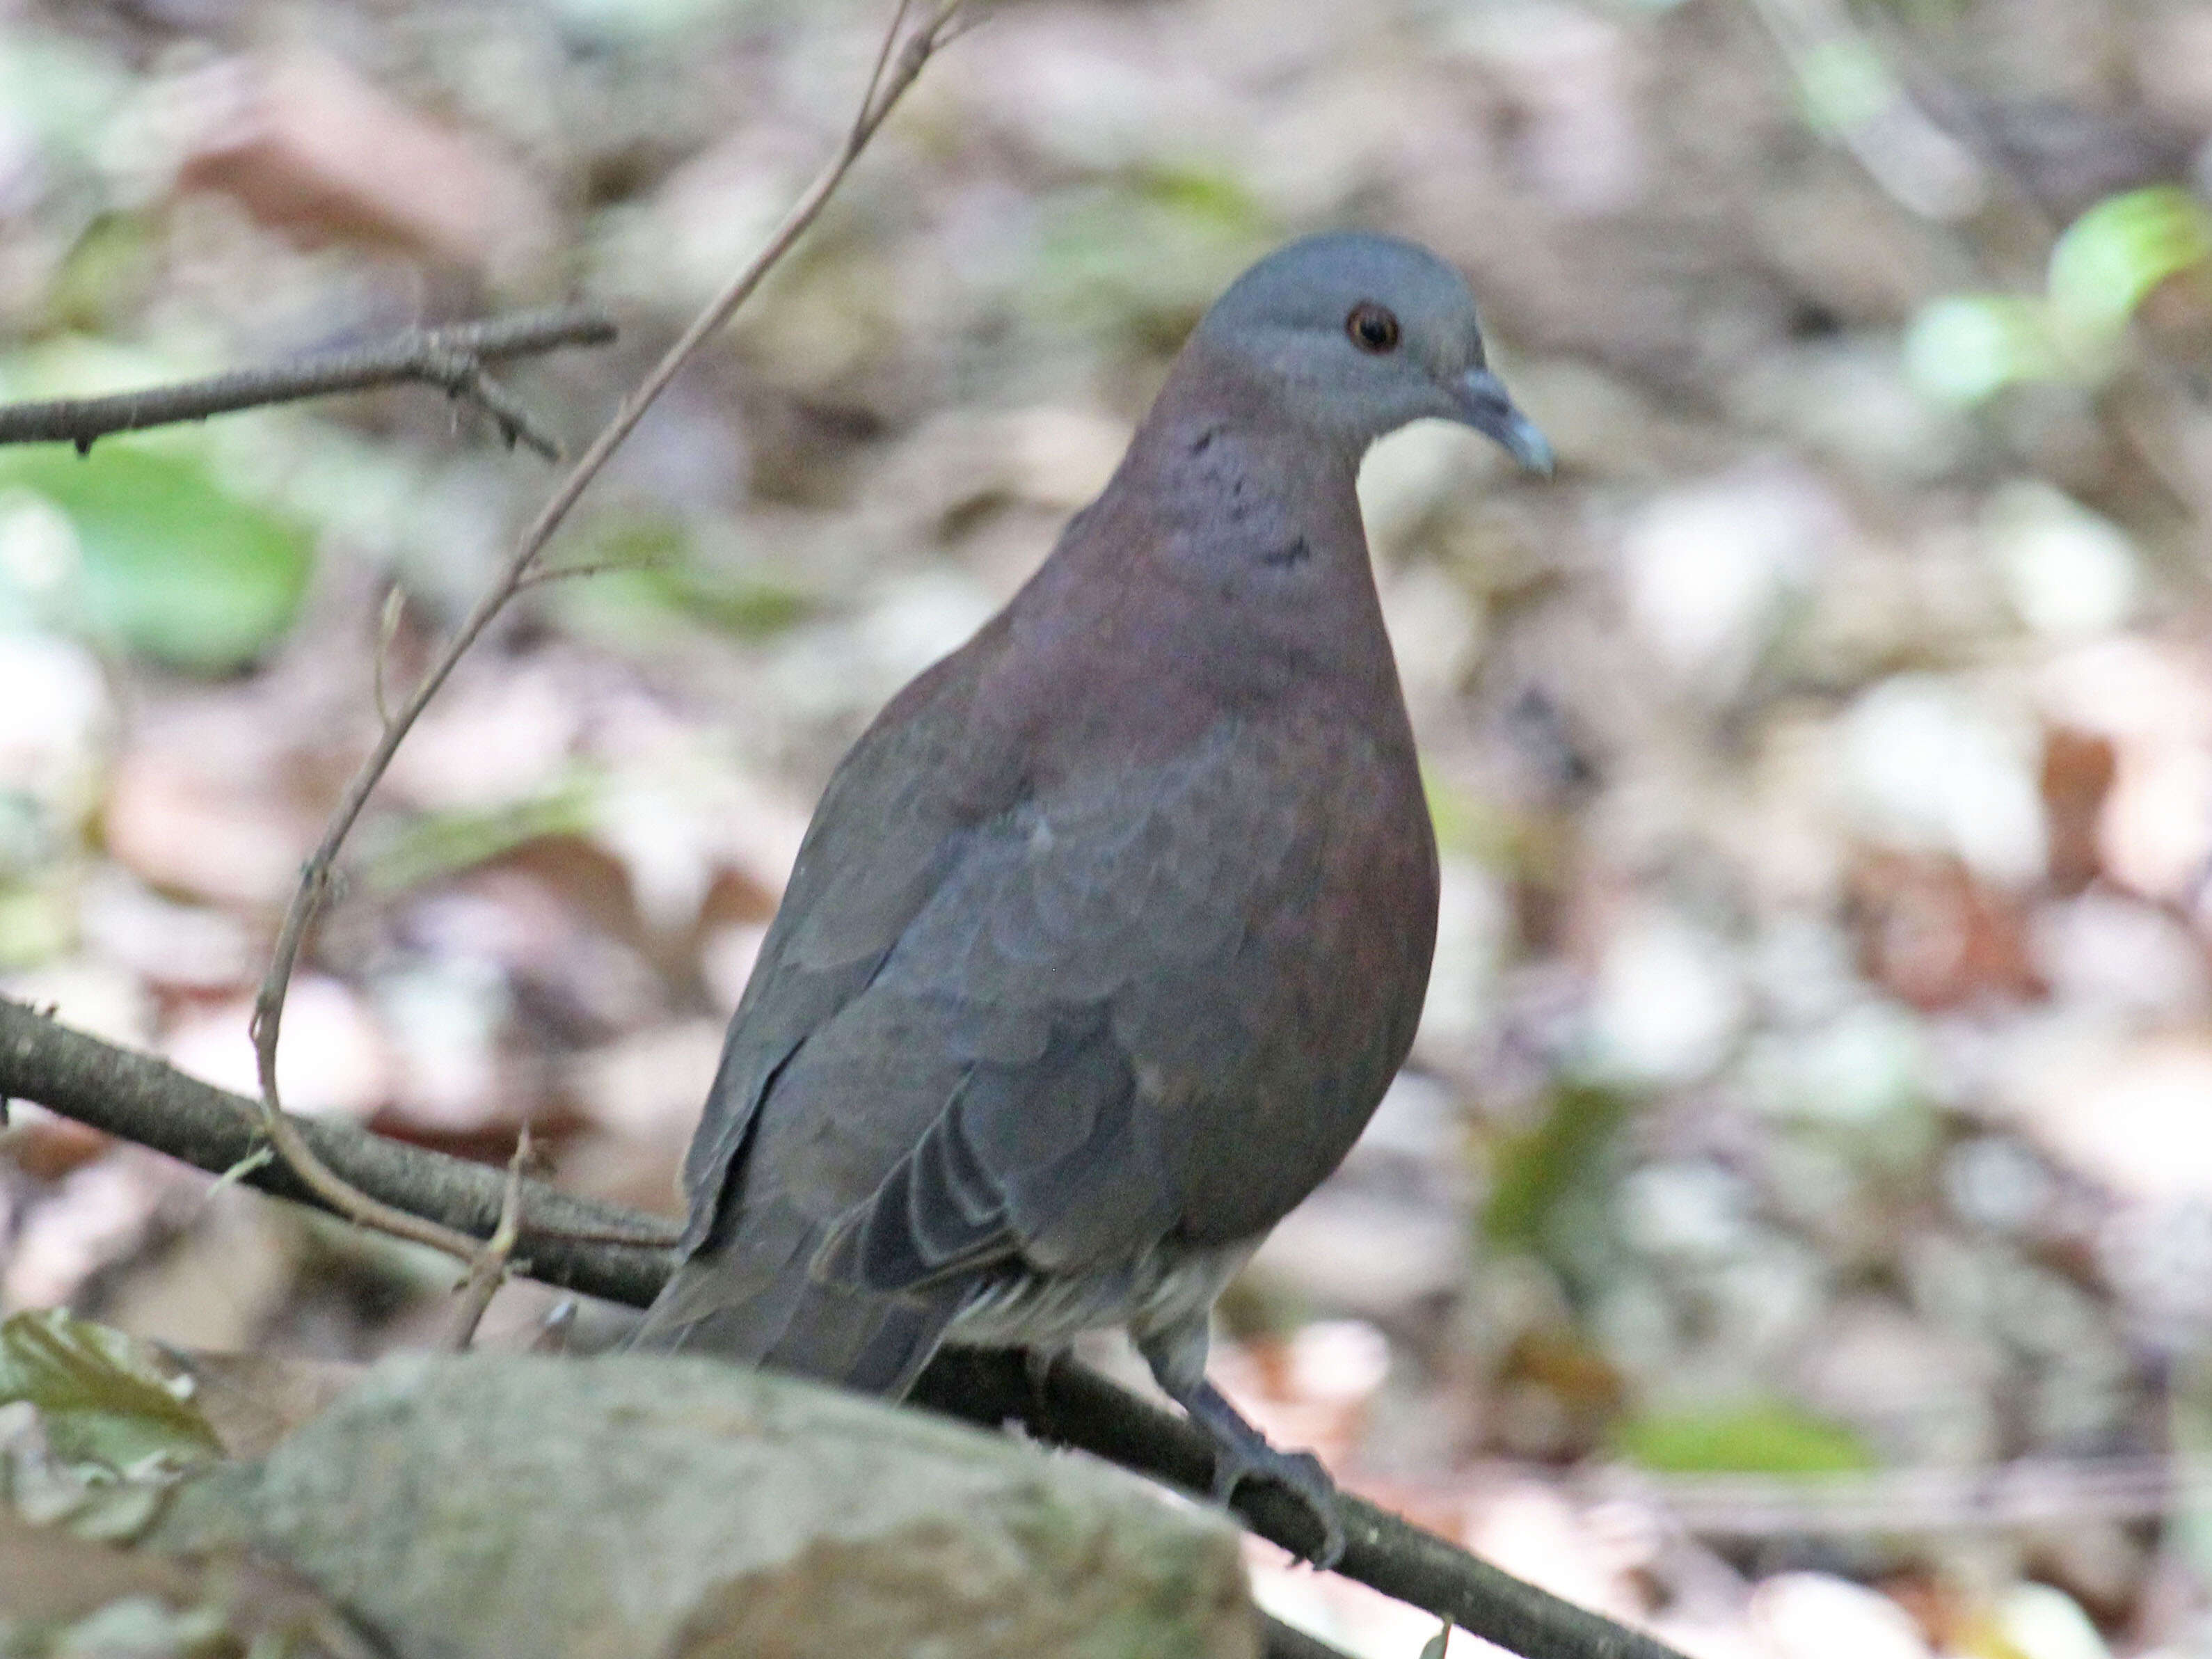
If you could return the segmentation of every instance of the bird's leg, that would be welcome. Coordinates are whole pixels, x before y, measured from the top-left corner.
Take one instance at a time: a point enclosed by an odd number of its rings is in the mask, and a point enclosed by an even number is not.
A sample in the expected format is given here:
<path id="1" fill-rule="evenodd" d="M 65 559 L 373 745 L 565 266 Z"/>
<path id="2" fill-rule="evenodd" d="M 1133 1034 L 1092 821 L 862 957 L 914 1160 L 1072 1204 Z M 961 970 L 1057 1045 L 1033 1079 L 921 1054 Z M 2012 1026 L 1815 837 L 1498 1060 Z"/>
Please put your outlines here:
<path id="1" fill-rule="evenodd" d="M 1285 1451 L 1273 1447 L 1204 1376 L 1208 1346 L 1207 1317 L 1203 1315 L 1138 1336 L 1137 1345 L 1160 1387 L 1213 1442 L 1214 1466 L 1212 1495 L 1216 1502 L 1227 1504 L 1239 1485 L 1249 1477 L 1274 1480 L 1305 1504 L 1322 1529 L 1322 1542 L 1310 1559 L 1317 1569 L 1332 1569 L 1343 1554 L 1346 1538 L 1334 1483 L 1316 1456 L 1307 1451 Z"/>

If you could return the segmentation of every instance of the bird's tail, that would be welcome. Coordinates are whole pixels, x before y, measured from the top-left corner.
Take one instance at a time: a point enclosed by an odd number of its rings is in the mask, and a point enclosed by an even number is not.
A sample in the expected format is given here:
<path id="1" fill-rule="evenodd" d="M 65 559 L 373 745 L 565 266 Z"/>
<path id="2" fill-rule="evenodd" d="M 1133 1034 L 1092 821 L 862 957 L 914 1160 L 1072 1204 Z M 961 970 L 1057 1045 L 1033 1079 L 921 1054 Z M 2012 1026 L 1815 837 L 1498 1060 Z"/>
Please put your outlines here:
<path id="1" fill-rule="evenodd" d="M 805 1239 L 781 1261 L 751 1250 L 708 1248 L 684 1262 L 655 1301 L 628 1345 L 635 1349 L 703 1354 L 744 1362 L 890 1398 L 902 1397 L 935 1351 L 962 1300 L 961 1292 L 948 1286 L 915 1296 L 890 1296 L 817 1279 L 809 1271 L 819 1235 Z"/>

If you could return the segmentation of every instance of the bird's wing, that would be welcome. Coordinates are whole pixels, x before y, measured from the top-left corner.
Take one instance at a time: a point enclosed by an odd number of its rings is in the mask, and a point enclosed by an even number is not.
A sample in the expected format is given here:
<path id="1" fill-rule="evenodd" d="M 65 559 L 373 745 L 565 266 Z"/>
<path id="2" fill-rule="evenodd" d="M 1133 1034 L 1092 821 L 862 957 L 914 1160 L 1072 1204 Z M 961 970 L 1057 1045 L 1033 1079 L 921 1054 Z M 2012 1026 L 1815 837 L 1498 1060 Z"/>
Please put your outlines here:
<path id="1" fill-rule="evenodd" d="M 1248 728 L 1229 720 L 1170 763 L 1090 769 L 1078 784 L 1025 800 L 969 833 L 865 989 L 799 1051 L 773 1086 L 747 1186 L 776 1189 L 836 1228 L 820 1270 L 873 1291 L 905 1291 L 1012 1258 L 1054 1273 L 1123 1262 L 1179 1227 L 1192 1191 L 1194 1133 L 1268 1080 L 1259 1057 L 1278 1000 L 1267 979 L 1285 965 L 1254 961 L 1245 949 L 1252 927 L 1311 888 L 1313 823 L 1307 792 L 1262 770 Z"/>
<path id="2" fill-rule="evenodd" d="M 1061 1275 L 1123 1270 L 1169 1237 L 1206 1246 L 1249 1241 L 1273 1224 L 1342 1156 L 1406 1050 L 1433 926 L 1433 860 L 1408 756 L 1386 754 L 1338 722 L 1250 722 L 1226 714 L 1174 756 L 1093 760 L 1069 775 L 1008 790 L 995 809 L 977 812 L 975 774 L 950 720 L 884 726 L 869 735 L 831 782 L 741 1009 L 687 1172 L 694 1196 L 690 1258 L 657 1309 L 658 1330 L 793 1370 L 902 1387 L 972 1285 L 1012 1270 Z M 1376 843 L 1372 829 L 1410 814 L 1419 833 Z"/>
<path id="3" fill-rule="evenodd" d="M 690 1258 L 657 1304 L 643 1340 L 697 1346 L 894 1393 L 910 1379 L 972 1284 L 1014 1258 L 1048 1272 L 1122 1266 L 1177 1226 L 1191 1193 L 1190 1108 L 1204 1097 L 1262 1085 L 1249 1059 L 1270 1015 L 1239 994 L 1236 963 L 1252 919 L 1298 884 L 1301 803 L 1254 773 L 1249 733 L 1231 721 L 1166 765 L 1093 766 L 1074 784 L 1026 796 L 979 822 L 945 814 L 925 786 L 882 787 L 890 768 L 954 763 L 908 732 L 871 737 L 831 785 L 739 1013 L 689 1170 L 695 1199 Z"/>
<path id="4" fill-rule="evenodd" d="M 957 709 L 970 683 L 963 653 L 948 660 L 904 692 L 844 757 L 824 790 L 732 1024 L 720 1063 L 684 1166 L 690 1214 L 682 1248 L 688 1254 L 704 1242 L 722 1210 L 732 1164 L 749 1134 L 769 1085 L 805 1041 L 836 1017 L 865 989 L 958 855 L 965 821 L 975 814 L 956 783 L 969 769 Z"/>

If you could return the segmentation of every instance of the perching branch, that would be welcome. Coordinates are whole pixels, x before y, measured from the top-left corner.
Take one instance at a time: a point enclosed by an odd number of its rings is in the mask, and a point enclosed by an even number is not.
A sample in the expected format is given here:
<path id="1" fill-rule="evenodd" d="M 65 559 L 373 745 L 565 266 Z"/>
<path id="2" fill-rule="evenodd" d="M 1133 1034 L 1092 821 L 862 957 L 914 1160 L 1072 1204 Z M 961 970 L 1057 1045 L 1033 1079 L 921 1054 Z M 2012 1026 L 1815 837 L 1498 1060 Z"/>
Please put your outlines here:
<path id="1" fill-rule="evenodd" d="M 100 437 L 251 408 L 411 381 L 437 386 L 453 398 L 477 404 L 496 422 L 507 443 L 520 441 L 552 460 L 559 457 L 558 443 L 540 430 L 509 392 L 489 376 L 486 363 L 565 348 L 609 343 L 616 337 L 615 323 L 597 309 L 570 306 L 483 322 L 431 329 L 410 328 L 384 342 L 356 349 L 307 354 L 281 363 L 127 393 L 0 405 L 0 444 L 66 441 L 86 453 Z"/>
<path id="2" fill-rule="evenodd" d="M 183 1075 L 160 1060 L 117 1048 L 0 998 L 0 1097 L 13 1096 L 216 1173 L 237 1167 L 262 1143 L 259 1105 Z M 1665 1644 L 1541 1591 L 1396 1516 L 1348 1494 L 1340 1499 L 1347 1548 L 1335 1571 L 1533 1659 L 1680 1659 Z M 945 1350 L 915 1389 L 915 1401 L 990 1428 L 1016 1421 L 1041 1441 L 1080 1448 L 1136 1472 L 1200 1494 L 1210 1488 L 1212 1451 L 1200 1432 L 1072 1361 L 1055 1363 L 1039 1380 L 1017 1353 Z M 507 1173 L 387 1139 L 335 1121 L 287 1119 L 322 1163 L 359 1193 L 476 1242 L 493 1234 L 503 1210 Z M 519 1186 L 528 1275 L 545 1282 L 642 1308 L 673 1269 L 667 1249 L 586 1237 L 586 1233 L 650 1239 L 659 1224 L 632 1211 L 573 1198 L 532 1181 Z M 1303 1557 L 1318 1544 L 1316 1519 L 1304 1503 L 1263 1482 L 1240 1486 L 1233 1507 L 1250 1530 Z M 243 1174 L 244 1182 L 283 1196 L 348 1212 L 320 1197 L 291 1166 L 271 1161 Z"/>
<path id="3" fill-rule="evenodd" d="M 838 149 L 754 257 L 704 308 L 610 419 L 522 534 L 506 562 L 410 695 L 385 722 L 376 743 L 348 785 L 304 871 L 287 912 L 257 998 L 252 1023 L 265 1133 L 278 1155 L 325 1204 L 357 1223 L 473 1261 L 477 1242 L 467 1233 L 355 1190 L 325 1164 L 282 1109 L 276 1065 L 285 999 L 301 949 L 328 894 L 339 852 L 404 738 L 465 654 L 532 574 L 532 566 L 583 493 L 682 368 L 751 294 L 810 225 L 928 59 L 949 38 L 960 0 L 939 0 L 923 23 L 907 27 L 911 0 L 899 0 L 857 112 Z"/>
<path id="4" fill-rule="evenodd" d="M 34 1102 L 64 1116 L 218 1175 L 237 1170 L 239 1182 L 284 1198 L 336 1211 L 290 1167 L 276 1159 L 246 1167 L 264 1146 L 258 1103 L 207 1085 L 162 1062 L 76 1031 L 13 1000 L 0 997 L 0 1097 Z M 532 1278 L 640 1307 L 649 1302 L 674 1266 L 659 1219 L 629 1209 L 575 1198 L 527 1177 L 521 1182 L 523 1240 Z M 330 1119 L 289 1118 L 289 1121 L 325 1166 L 352 1187 L 467 1237 L 471 1250 L 497 1228 L 505 1194 L 505 1171 L 428 1152 Z"/>
<path id="5" fill-rule="evenodd" d="M 1261 1616 L 1262 1659 L 1349 1659 L 1342 1650 L 1300 1629 L 1263 1613 Z"/>

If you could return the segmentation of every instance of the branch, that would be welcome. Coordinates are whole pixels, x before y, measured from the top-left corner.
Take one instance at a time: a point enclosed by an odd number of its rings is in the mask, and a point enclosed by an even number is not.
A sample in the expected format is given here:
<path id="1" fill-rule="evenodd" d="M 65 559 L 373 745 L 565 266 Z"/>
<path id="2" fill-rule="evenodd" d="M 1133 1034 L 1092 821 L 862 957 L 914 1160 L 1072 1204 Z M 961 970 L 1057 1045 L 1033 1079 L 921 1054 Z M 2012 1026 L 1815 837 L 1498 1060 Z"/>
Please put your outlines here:
<path id="1" fill-rule="evenodd" d="M 30 1099 L 57 1113 L 217 1173 L 240 1166 L 261 1143 L 259 1105 L 185 1076 L 160 1060 L 117 1048 L 0 998 L 0 1095 Z M 1340 1498 L 1347 1543 L 1337 1571 L 1533 1659 L 1680 1659 L 1664 1644 L 1547 1593 L 1348 1493 Z M 913 1394 L 916 1403 L 990 1427 L 1017 1421 L 1038 1439 L 1081 1449 L 1140 1474 L 1200 1494 L 1211 1487 L 1212 1449 L 1200 1432 L 1075 1363 L 1061 1360 L 1035 1379 L 1019 1353 L 945 1349 L 933 1362 Z M 493 1234 L 504 1208 L 507 1173 L 381 1138 L 335 1121 L 287 1119 L 322 1161 L 362 1193 L 476 1241 Z M 655 1237 L 659 1222 L 615 1206 L 586 1202 L 527 1180 L 519 1188 L 530 1277 L 641 1308 L 648 1304 L 674 1266 L 665 1249 L 586 1239 L 585 1233 Z M 1314 1516 L 1302 1502 L 1269 1485 L 1241 1486 L 1233 1506 L 1247 1527 L 1295 1554 L 1309 1554 L 1318 1542 Z M 284 1163 L 264 1163 L 241 1179 L 276 1194 L 333 1208 Z"/>
<path id="2" fill-rule="evenodd" d="M 264 1158 L 256 1167 L 245 1167 L 266 1147 L 258 1103 L 207 1085 L 154 1059 L 77 1032 L 13 1000 L 0 997 L 0 1096 L 33 1101 L 62 1115 L 218 1175 L 237 1170 L 240 1183 L 343 1215 L 346 1212 L 318 1195 L 293 1167 Z M 526 1177 L 521 1183 L 523 1244 L 533 1279 L 637 1307 L 647 1304 L 673 1267 L 665 1223 L 640 1212 L 580 1199 Z M 355 1189 L 392 1202 L 470 1239 L 471 1250 L 496 1231 L 505 1197 L 505 1171 L 417 1149 L 334 1120 L 288 1117 L 288 1122 L 326 1167 Z"/>
<path id="3" fill-rule="evenodd" d="M 521 441 L 551 459 L 560 450 L 485 369 L 485 363 L 568 347 L 605 344 L 616 338 L 615 324 L 599 310 L 572 307 L 449 327 L 406 330 L 385 343 L 354 349 L 308 354 L 279 363 L 130 393 L 0 405 L 0 444 L 67 441 L 84 454 L 100 437 L 255 407 L 410 381 L 437 386 L 454 399 L 472 402 L 495 420 L 507 442 Z"/>
<path id="4" fill-rule="evenodd" d="M 1285 1623 L 1263 1612 L 1261 1615 L 1261 1659 L 1350 1659 L 1342 1650 L 1297 1627 Z"/>
<path id="5" fill-rule="evenodd" d="M 1345 1492 L 1338 1498 L 1346 1548 L 1334 1571 L 1531 1659 L 1680 1659 L 1665 1644 L 1528 1583 L 1367 1501 Z M 1091 1370 L 1064 1358 L 1054 1359 L 1039 1379 L 1018 1352 L 941 1349 L 912 1392 L 914 1402 L 988 1426 L 1016 1420 L 1036 1439 L 1086 1450 L 1134 1472 L 1198 1494 L 1210 1491 L 1213 1455 L 1210 1440 L 1185 1421 L 1138 1398 Z M 1310 1559 L 1322 1542 L 1320 1522 L 1308 1504 L 1278 1486 L 1257 1481 L 1240 1486 L 1231 1505 L 1249 1529 L 1301 1559 Z"/>
<path id="6" fill-rule="evenodd" d="M 256 999 L 252 1024 L 265 1132 L 276 1153 L 323 1201 L 358 1224 L 430 1245 L 465 1260 L 474 1260 L 477 1242 L 466 1233 L 356 1191 L 325 1165 L 281 1107 L 276 1063 L 284 1002 L 296 963 L 331 884 L 337 855 L 403 739 L 464 655 L 530 578 L 533 564 L 590 483 L 684 366 L 752 293 L 811 224 L 930 57 L 948 40 L 961 0 L 939 0 L 923 23 L 907 28 L 911 0 L 899 0 L 852 125 L 838 149 L 754 257 L 702 311 L 607 422 L 523 533 L 508 559 L 401 707 L 384 725 L 376 744 L 353 777 L 301 874 Z"/>

